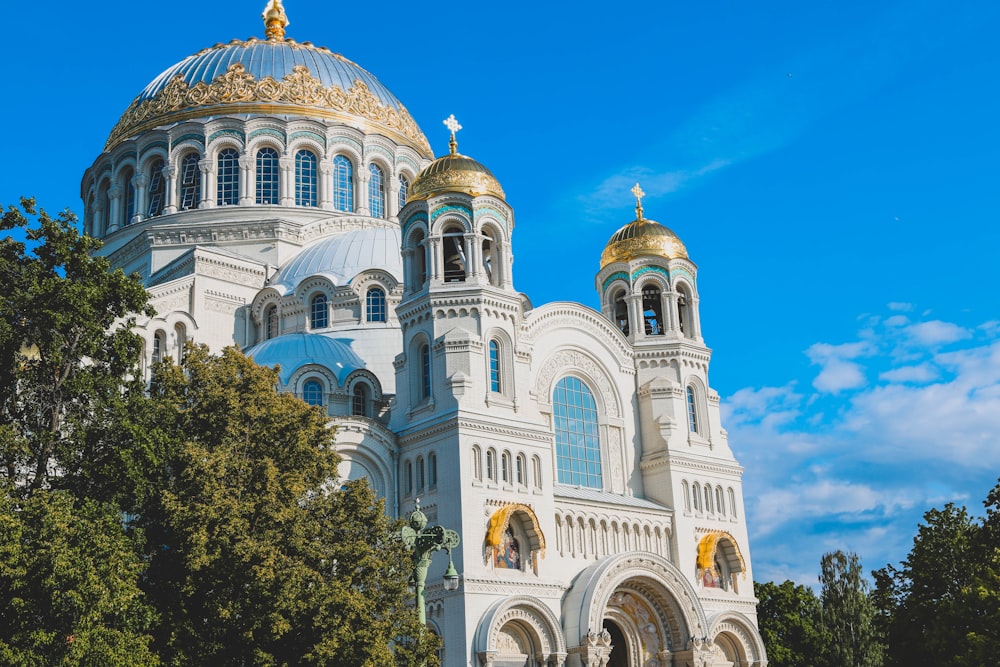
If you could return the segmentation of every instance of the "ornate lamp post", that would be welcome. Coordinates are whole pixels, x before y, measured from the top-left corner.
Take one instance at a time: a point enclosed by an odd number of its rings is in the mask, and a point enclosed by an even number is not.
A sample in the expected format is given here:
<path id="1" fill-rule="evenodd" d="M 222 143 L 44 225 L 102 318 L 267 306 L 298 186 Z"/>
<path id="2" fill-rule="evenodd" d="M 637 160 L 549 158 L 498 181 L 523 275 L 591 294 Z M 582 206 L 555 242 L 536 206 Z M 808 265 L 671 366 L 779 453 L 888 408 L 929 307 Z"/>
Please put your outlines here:
<path id="1" fill-rule="evenodd" d="M 460 538 L 457 532 L 439 525 L 427 526 L 427 518 L 420 510 L 418 498 L 416 506 L 409 516 L 407 525 L 400 530 L 404 543 L 411 550 L 414 567 L 413 581 L 415 586 L 416 602 L 421 626 L 426 626 L 426 612 L 424 598 L 424 589 L 428 570 L 433 552 L 444 549 L 449 553 L 449 565 L 443 577 L 445 590 L 455 591 L 459 586 L 459 575 L 454 566 L 451 556 L 451 550 L 459 545 Z"/>

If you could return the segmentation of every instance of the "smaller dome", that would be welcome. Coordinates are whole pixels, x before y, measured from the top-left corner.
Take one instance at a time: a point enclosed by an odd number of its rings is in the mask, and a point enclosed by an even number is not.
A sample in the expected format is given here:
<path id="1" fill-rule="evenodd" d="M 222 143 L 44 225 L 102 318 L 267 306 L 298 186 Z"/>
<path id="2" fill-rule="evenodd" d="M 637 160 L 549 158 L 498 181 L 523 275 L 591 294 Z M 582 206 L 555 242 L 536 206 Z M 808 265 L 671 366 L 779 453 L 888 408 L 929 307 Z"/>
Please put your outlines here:
<path id="1" fill-rule="evenodd" d="M 457 153 L 456 131 L 461 128 L 452 115 L 444 124 L 452 130 L 449 154 L 435 160 L 418 174 L 407 195 L 407 202 L 424 200 L 434 195 L 449 192 L 458 192 L 474 196 L 488 194 L 504 199 L 505 195 L 498 181 L 489 169 L 473 158 Z"/>
<path id="2" fill-rule="evenodd" d="M 325 367 L 335 374 L 339 383 L 343 385 L 347 377 L 356 370 L 365 368 L 365 364 L 351 348 L 348 344 L 321 334 L 311 334 L 298 333 L 282 335 L 262 342 L 248 349 L 245 354 L 252 358 L 257 365 L 272 367 L 276 365 L 280 366 L 280 379 L 283 384 L 287 385 L 292 375 L 299 369 L 306 365 L 315 364 Z"/>
<path id="3" fill-rule="evenodd" d="M 378 227 L 350 231 L 322 240 L 307 247 L 283 266 L 269 284 L 286 294 L 292 292 L 303 279 L 318 275 L 325 276 L 338 286 L 346 284 L 361 272 L 373 269 L 388 271 L 399 283 L 403 280 L 400 231 L 398 227 Z"/>
<path id="4" fill-rule="evenodd" d="M 615 262 L 627 262 L 637 257 L 648 256 L 662 257 L 667 259 L 688 258 L 685 246 L 674 232 L 658 222 L 644 218 L 640 199 L 644 194 L 638 184 L 631 190 L 636 196 L 636 219 L 616 231 L 609 240 L 602 254 L 600 264 L 601 269 Z"/>

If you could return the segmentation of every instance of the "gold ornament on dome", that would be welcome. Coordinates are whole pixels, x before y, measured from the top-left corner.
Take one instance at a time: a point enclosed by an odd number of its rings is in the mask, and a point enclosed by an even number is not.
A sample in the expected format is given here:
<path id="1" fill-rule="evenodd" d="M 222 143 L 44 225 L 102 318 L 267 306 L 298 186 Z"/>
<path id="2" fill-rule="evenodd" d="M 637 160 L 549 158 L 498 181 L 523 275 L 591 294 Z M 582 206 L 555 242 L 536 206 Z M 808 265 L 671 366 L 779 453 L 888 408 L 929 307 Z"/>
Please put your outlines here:
<path id="1" fill-rule="evenodd" d="M 213 113 L 278 113 L 271 105 L 294 105 L 296 114 L 337 120 L 346 115 L 359 116 L 385 129 L 389 135 L 397 135 L 426 156 L 432 155 L 429 144 L 406 109 L 401 104 L 399 110 L 383 104 L 359 78 L 346 92 L 337 86 L 324 87 L 321 81 L 313 77 L 305 65 L 297 65 L 280 81 L 268 76 L 258 80 L 240 63 L 234 63 L 210 83 L 200 82 L 190 87 L 181 74 L 176 75 L 151 99 L 133 101 L 110 134 L 104 149 L 109 151 L 126 138 L 165 123 L 191 119 Z M 234 108 L 226 108 L 230 105 L 241 105 Z"/>
<path id="2" fill-rule="evenodd" d="M 284 38 L 285 32 L 285 28 L 290 25 L 281 2 L 281 0 L 270 0 L 262 14 L 265 25 L 265 37 L 269 40 L 280 40 Z"/>
<path id="3" fill-rule="evenodd" d="M 443 123 L 450 131 L 449 154 L 434 161 L 418 174 L 407 194 L 407 201 L 423 200 L 437 193 L 450 192 L 459 192 L 475 196 L 485 194 L 493 195 L 501 199 L 505 197 L 504 191 L 497 180 L 485 166 L 473 159 L 457 152 L 456 134 L 462 127 L 452 113 Z"/>

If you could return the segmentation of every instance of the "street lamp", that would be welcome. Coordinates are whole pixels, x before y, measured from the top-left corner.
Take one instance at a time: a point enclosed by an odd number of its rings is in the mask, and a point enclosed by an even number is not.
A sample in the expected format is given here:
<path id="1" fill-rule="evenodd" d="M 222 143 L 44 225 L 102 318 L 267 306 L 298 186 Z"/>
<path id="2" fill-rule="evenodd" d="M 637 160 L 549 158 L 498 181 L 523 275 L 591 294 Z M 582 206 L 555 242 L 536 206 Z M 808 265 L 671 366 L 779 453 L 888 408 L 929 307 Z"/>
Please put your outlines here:
<path id="1" fill-rule="evenodd" d="M 445 548 L 449 556 L 449 565 L 443 577 L 445 589 L 449 591 L 457 590 L 459 586 L 459 574 L 455 568 L 450 552 L 460 544 L 460 538 L 457 532 L 438 525 L 427 526 L 427 517 L 420 510 L 418 498 L 415 509 L 410 513 L 407 524 L 400 530 L 404 544 L 411 550 L 414 567 L 414 575 L 413 580 L 420 623 L 422 627 L 426 625 L 426 612 L 424 598 L 424 588 L 432 553 Z"/>

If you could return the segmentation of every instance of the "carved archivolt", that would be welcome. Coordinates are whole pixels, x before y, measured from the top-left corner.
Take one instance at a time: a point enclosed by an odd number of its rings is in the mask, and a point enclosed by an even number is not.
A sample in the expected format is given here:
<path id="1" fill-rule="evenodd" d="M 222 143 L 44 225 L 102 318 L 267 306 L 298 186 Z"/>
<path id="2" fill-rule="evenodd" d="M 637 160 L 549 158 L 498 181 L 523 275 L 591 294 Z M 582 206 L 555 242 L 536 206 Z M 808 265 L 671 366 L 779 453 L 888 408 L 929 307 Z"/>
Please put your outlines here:
<path id="1" fill-rule="evenodd" d="M 620 413 L 618 398 L 605 370 L 596 363 L 593 359 L 581 352 L 570 350 L 562 350 L 552 355 L 544 364 L 536 377 L 535 389 L 536 395 L 546 402 L 550 401 L 553 380 L 556 374 L 565 374 L 568 370 L 577 369 L 583 372 L 596 386 L 597 391 L 602 395 L 604 404 L 603 408 L 608 416 L 619 417 Z"/>
<path id="2" fill-rule="evenodd" d="M 280 81 L 268 76 L 258 80 L 240 63 L 233 63 L 225 73 L 221 74 L 210 83 L 200 82 L 190 87 L 181 74 L 175 76 L 151 99 L 141 100 L 137 97 L 125 112 L 113 130 L 105 146 L 105 151 L 109 151 L 122 140 L 143 130 L 167 122 L 168 118 L 187 110 L 211 106 L 216 113 L 231 105 L 234 111 L 246 112 L 246 104 L 288 104 L 360 116 L 406 138 L 427 155 L 431 155 L 429 144 L 406 109 L 401 106 L 399 110 L 382 104 L 363 81 L 358 78 L 347 92 L 336 86 L 324 87 L 320 80 L 312 76 L 305 65 L 297 65 Z"/>
<path id="3" fill-rule="evenodd" d="M 539 653 L 543 661 L 566 656 L 566 644 L 561 632 L 558 618 L 544 603 L 532 597 L 522 595 L 508 598 L 492 605 L 483 616 L 476 634 L 476 649 L 482 664 L 487 665 L 502 647 L 497 644 L 502 641 L 504 627 L 512 623 L 516 623 L 531 636 L 537 656 Z"/>
<path id="4" fill-rule="evenodd" d="M 737 645 L 741 653 L 740 659 L 748 664 L 760 665 L 765 658 L 766 652 L 761 637 L 748 617 L 736 612 L 722 612 L 712 620 L 708 636 L 714 643 L 719 636 L 725 635 L 729 640 Z"/>

